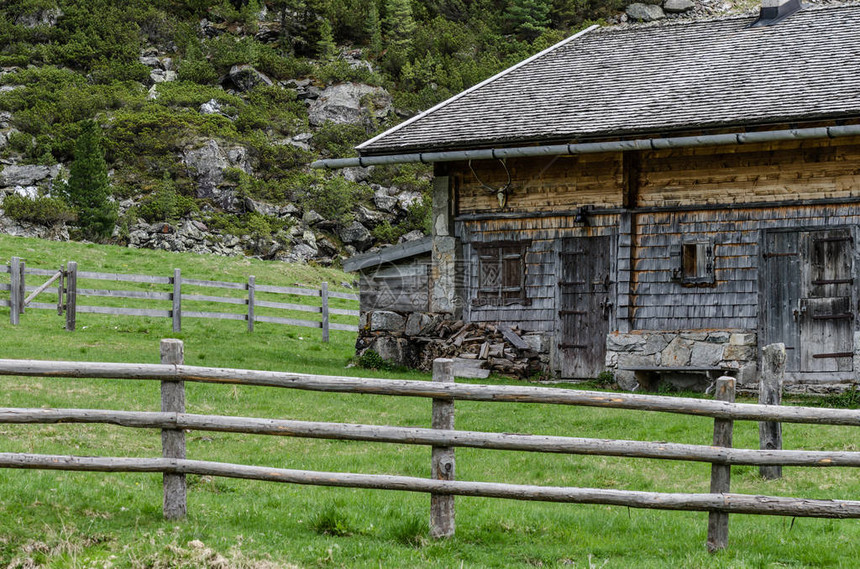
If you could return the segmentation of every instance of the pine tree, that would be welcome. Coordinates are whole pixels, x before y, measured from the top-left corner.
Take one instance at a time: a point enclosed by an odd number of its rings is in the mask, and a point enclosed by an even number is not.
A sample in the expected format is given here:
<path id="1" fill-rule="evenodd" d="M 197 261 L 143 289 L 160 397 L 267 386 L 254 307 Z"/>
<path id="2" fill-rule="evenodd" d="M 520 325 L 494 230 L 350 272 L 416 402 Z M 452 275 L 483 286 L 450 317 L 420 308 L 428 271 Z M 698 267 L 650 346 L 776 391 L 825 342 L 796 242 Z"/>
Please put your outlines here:
<path id="1" fill-rule="evenodd" d="M 109 201 L 110 189 L 106 163 L 101 144 L 101 128 L 93 121 L 86 121 L 76 142 L 74 160 L 70 168 L 70 176 L 62 191 L 70 205 L 76 210 L 78 217 L 78 225 L 86 236 L 91 238 L 108 237 L 113 230 L 117 216 L 115 206 Z"/>
<path id="2" fill-rule="evenodd" d="M 367 38 L 369 38 L 369 46 L 373 52 L 377 54 L 381 52 L 383 43 L 380 19 L 376 0 L 370 0 L 368 12 L 365 22 L 365 33 Z"/>
<path id="3" fill-rule="evenodd" d="M 385 0 L 385 16 L 383 20 L 383 27 L 385 32 L 387 44 L 391 49 L 399 51 L 406 51 L 411 46 L 412 38 L 416 25 L 413 18 L 410 0 Z"/>
<path id="4" fill-rule="evenodd" d="M 317 42 L 316 49 L 317 55 L 320 59 L 329 60 L 334 57 L 336 50 L 336 45 L 334 41 L 332 28 L 329 22 L 323 19 L 320 23 L 319 30 L 320 37 Z"/>
<path id="5" fill-rule="evenodd" d="M 533 40 L 542 34 L 546 30 L 550 23 L 550 13 L 552 6 L 552 0 L 513 0 L 508 10 L 508 16 L 513 26 L 514 30 L 521 39 L 529 41 Z"/>

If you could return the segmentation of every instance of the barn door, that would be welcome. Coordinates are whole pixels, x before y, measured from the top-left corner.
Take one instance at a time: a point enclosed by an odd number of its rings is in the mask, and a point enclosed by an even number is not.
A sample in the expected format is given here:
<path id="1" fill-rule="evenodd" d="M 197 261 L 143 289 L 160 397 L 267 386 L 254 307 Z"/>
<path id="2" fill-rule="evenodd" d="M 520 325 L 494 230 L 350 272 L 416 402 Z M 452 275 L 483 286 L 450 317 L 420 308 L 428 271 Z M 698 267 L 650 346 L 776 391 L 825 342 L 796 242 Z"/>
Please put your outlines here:
<path id="1" fill-rule="evenodd" d="M 823 230 L 768 233 L 765 238 L 764 310 L 763 345 L 783 341 L 787 350 L 787 371 L 801 374 L 851 372 L 853 368 L 853 337 L 855 313 L 853 295 L 854 286 L 853 275 L 854 241 L 850 229 Z"/>
<path id="2" fill-rule="evenodd" d="M 562 378 L 595 378 L 605 367 L 605 346 L 611 307 L 610 251 L 611 237 L 600 237 L 564 238 L 560 255 L 560 338 L 559 349 Z"/>
<path id="3" fill-rule="evenodd" d="M 800 332 L 800 360 L 801 372 L 850 372 L 853 368 L 853 333 L 855 316 L 852 305 L 853 275 L 853 239 L 848 229 L 835 230 L 808 232 L 801 235 L 801 246 L 806 255 L 806 262 L 802 265 L 801 278 L 803 295 L 798 306 L 798 316 Z"/>

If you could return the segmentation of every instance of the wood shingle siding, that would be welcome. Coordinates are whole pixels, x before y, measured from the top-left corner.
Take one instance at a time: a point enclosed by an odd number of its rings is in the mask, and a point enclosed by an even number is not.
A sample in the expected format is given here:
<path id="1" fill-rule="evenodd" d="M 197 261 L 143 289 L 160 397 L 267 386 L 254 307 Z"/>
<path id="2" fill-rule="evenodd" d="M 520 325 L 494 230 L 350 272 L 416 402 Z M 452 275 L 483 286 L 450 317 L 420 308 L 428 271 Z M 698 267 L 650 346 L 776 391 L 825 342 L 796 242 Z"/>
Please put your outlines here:
<path id="1" fill-rule="evenodd" d="M 772 201 L 853 198 L 860 196 L 860 139 L 852 137 L 841 139 L 796 141 L 721 148 L 695 148 L 648 152 L 643 156 L 640 186 L 639 207 L 655 207 L 714 204 L 737 204 Z"/>

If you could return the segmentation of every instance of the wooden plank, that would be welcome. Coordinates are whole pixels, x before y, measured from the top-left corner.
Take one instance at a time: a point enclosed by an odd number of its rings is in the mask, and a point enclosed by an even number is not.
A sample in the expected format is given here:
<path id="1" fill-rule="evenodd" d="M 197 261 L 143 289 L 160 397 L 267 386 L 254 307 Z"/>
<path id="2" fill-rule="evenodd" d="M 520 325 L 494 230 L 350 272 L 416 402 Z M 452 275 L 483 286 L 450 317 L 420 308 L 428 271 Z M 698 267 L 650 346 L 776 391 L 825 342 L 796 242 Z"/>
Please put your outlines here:
<path id="1" fill-rule="evenodd" d="M 710 512 L 708 520 L 707 548 L 711 553 L 726 548 L 728 544 L 728 526 L 729 522 L 728 513 L 724 512 Z M 725 495 L 730 491 L 731 466 L 713 464 L 711 470 L 711 481 L 710 490 L 712 494 Z M 714 424 L 713 446 L 732 448 L 733 428 L 733 421 L 729 419 L 715 419 Z M 735 378 L 721 377 L 716 382 L 715 400 L 730 403 L 735 402 Z"/>
<path id="2" fill-rule="evenodd" d="M 418 445 L 432 445 L 468 448 L 578 455 L 653 459 L 753 466 L 782 464 L 783 466 L 826 467 L 860 467 L 860 451 L 823 451 L 739 449 L 687 444 L 524 434 L 496 433 L 454 430 L 449 431 L 424 428 L 285 420 L 198 414 L 80 409 L 0 408 L 0 424 L 108 424 L 134 428 L 159 429 L 175 429 L 323 439 Z"/>
<path id="3" fill-rule="evenodd" d="M 367 254 L 354 256 L 348 259 L 344 260 L 343 265 L 344 272 L 353 272 L 368 268 L 398 261 L 419 255 L 430 253 L 432 249 L 432 237 L 426 237 L 419 240 L 405 243 L 385 248 L 378 252 Z"/>
<path id="4" fill-rule="evenodd" d="M 177 332 L 181 331 L 182 299 L 181 285 L 182 283 L 181 270 L 177 268 L 174 271 L 173 281 L 172 304 L 173 332 Z"/>
<path id="5" fill-rule="evenodd" d="M 245 298 L 228 297 L 192 294 L 184 294 L 182 298 L 186 301 L 195 301 L 243 305 L 247 304 L 247 299 Z M 187 285 L 187 279 L 182 281 Z"/>
<path id="6" fill-rule="evenodd" d="M 59 279 L 62 273 L 60 272 L 55 272 L 49 280 L 35 289 L 24 301 L 24 306 L 28 305 L 31 301 L 50 286 L 54 282 Z"/>
<path id="7" fill-rule="evenodd" d="M 430 537 L 436 539 L 452 537 L 455 532 L 455 503 L 453 495 L 433 493 L 431 497 L 430 516 Z M 455 452 L 452 447 L 444 446 L 433 446 L 431 453 L 431 479 L 436 480 L 450 481 L 455 479 Z M 431 425 L 432 429 L 454 431 L 454 401 L 450 399 L 434 398 L 432 404 L 432 414 Z M 454 384 L 453 365 L 453 360 L 440 358 L 433 361 L 433 383 Z"/>
<path id="8" fill-rule="evenodd" d="M 266 285 L 260 285 L 256 288 L 259 292 L 263 292 L 287 294 L 302 296 L 312 296 L 319 297 L 319 291 L 315 289 L 300 288 L 294 287 L 286 287 Z"/>
<path id="9" fill-rule="evenodd" d="M 502 334 L 503 336 L 510 344 L 519 349 L 529 349 L 529 345 L 518 335 L 511 330 L 508 326 L 503 324 L 498 327 L 498 329 Z"/>
<path id="10" fill-rule="evenodd" d="M 66 299 L 66 331 L 74 331 L 76 326 L 77 302 L 77 263 L 73 261 L 69 261 L 67 265 L 66 278 L 67 276 Z"/>
<path id="11" fill-rule="evenodd" d="M 203 318 L 216 319 L 239 320 L 246 321 L 247 316 L 244 314 L 197 311 L 184 311 L 184 316 L 187 318 Z M 258 322 L 262 317 L 257 317 Z"/>
<path id="12" fill-rule="evenodd" d="M 169 367 L 156 364 L 138 364 L 0 359 L 0 375 L 25 375 L 37 377 L 76 377 L 154 380 L 174 378 L 200 382 L 268 386 L 327 392 L 373 393 L 392 396 L 441 397 L 473 401 L 498 401 L 552 404 L 676 413 L 721 419 L 860 426 L 860 410 L 807 407 L 761 405 L 619 392 L 602 392 L 530 386 L 502 386 L 462 384 L 442 385 L 424 381 L 325 376 L 280 372 L 187 366 Z M 243 320 L 245 315 L 231 315 Z"/>
<path id="13" fill-rule="evenodd" d="M 8 300 L 0 300 L 0 306 L 6 307 L 10 307 L 11 306 L 11 302 Z"/>
<path id="14" fill-rule="evenodd" d="M 349 300 L 357 301 L 361 298 L 358 294 L 350 293 L 345 293 L 334 291 L 330 291 L 329 294 L 330 298 L 335 298 Z"/>
<path id="15" fill-rule="evenodd" d="M 25 274 L 30 274 L 40 276 L 50 276 L 54 275 L 57 271 L 55 270 L 47 269 L 29 268 L 25 268 Z"/>
<path id="16" fill-rule="evenodd" d="M 166 520 L 181 519 L 186 516 L 187 508 L 187 491 L 185 473 L 163 473 L 163 515 Z M 161 412 L 166 413 L 185 413 L 185 389 L 183 381 L 170 381 L 166 380 L 161 382 Z M 164 459 L 186 459 L 186 445 L 184 429 L 162 429 L 162 455 Z M 161 365 L 182 365 L 184 361 L 184 346 L 182 340 L 172 339 L 162 339 L 160 345 Z"/>
<path id="17" fill-rule="evenodd" d="M 109 273 L 78 271 L 78 279 L 108 280 L 120 282 L 130 282 L 156 284 L 170 284 L 170 277 L 164 277 L 144 275 Z"/>
<path id="18" fill-rule="evenodd" d="M 786 350 L 784 344 L 772 344 L 764 347 L 762 354 L 762 371 L 760 375 L 758 403 L 764 405 L 780 405 L 781 403 L 786 360 Z M 782 437 L 781 422 L 759 422 L 760 449 L 764 450 L 777 450 L 782 449 Z M 782 475 L 782 465 L 760 466 L 759 471 L 762 477 L 769 480 L 779 479 Z"/>
<path id="19" fill-rule="evenodd" d="M 333 308 L 329 308 L 329 311 L 331 314 L 338 315 L 354 316 L 356 317 L 360 316 L 360 311 L 356 310 L 343 309 Z"/>
<path id="20" fill-rule="evenodd" d="M 352 325 L 336 323 L 330 323 L 329 327 L 331 330 L 335 330 L 351 332 L 358 332 L 358 325 Z"/>
<path id="21" fill-rule="evenodd" d="M 860 519 L 860 501 L 834 500 L 816 500 L 784 497 L 731 494 L 716 496 L 709 494 L 670 494 L 621 490 L 505 484 L 488 482 L 450 481 L 398 476 L 307 471 L 180 459 L 112 457 L 81 457 L 65 455 L 43 455 L 19 453 L 0 453 L 0 467 L 13 468 L 102 472 L 163 472 L 227 477 L 309 485 L 404 491 L 566 503 L 600 504 L 627 507 L 682 511 L 714 511 L 731 513 L 848 519 Z"/>
<path id="22" fill-rule="evenodd" d="M 107 297 L 116 298 L 129 298 L 155 300 L 171 300 L 171 293 L 141 291 L 119 290 L 87 289 L 80 288 L 76 291 L 79 296 Z"/>
<path id="23" fill-rule="evenodd" d="M 321 285 L 320 295 L 321 299 L 321 316 L 322 320 L 321 324 L 322 332 L 322 342 L 327 343 L 329 342 L 329 309 L 328 282 L 322 282 Z"/>
<path id="24" fill-rule="evenodd" d="M 11 289 L 11 284 L 0 283 L 0 291 L 10 291 Z"/>
<path id="25" fill-rule="evenodd" d="M 55 311 L 57 307 L 55 303 L 45 303 L 32 301 L 28 306 L 29 308 L 36 309 L 43 309 Z"/>
<path id="26" fill-rule="evenodd" d="M 245 290 L 246 284 L 244 283 L 228 282 L 194 279 L 186 279 L 188 278 L 182 280 L 184 284 L 190 286 L 195 286 L 241 290 Z"/>
<path id="27" fill-rule="evenodd" d="M 60 278 L 58 282 L 57 298 L 57 304 L 56 308 L 58 316 L 62 316 L 65 309 L 64 297 L 65 291 L 65 281 L 66 269 L 65 264 L 61 265 L 59 270 L 60 274 Z"/>
<path id="28" fill-rule="evenodd" d="M 249 332 L 254 332 L 254 325 L 255 317 L 254 319 L 255 307 L 255 276 L 251 274 L 248 278 L 247 289 L 247 305 L 248 309 L 247 314 L 247 328 Z"/>
<path id="29" fill-rule="evenodd" d="M 21 294 L 20 277 L 21 273 L 20 268 L 20 258 L 12 256 L 10 264 L 11 283 L 10 284 L 10 321 L 11 325 L 16 326 L 20 323 L 20 307 L 22 299 Z"/>
<path id="30" fill-rule="evenodd" d="M 92 306 L 77 305 L 77 312 L 86 313 L 117 315 L 142 316 L 171 318 L 171 311 L 167 310 L 130 308 L 118 307 Z"/>
<path id="31" fill-rule="evenodd" d="M 311 321 L 296 319 L 258 315 L 254 318 L 259 322 L 263 322 L 281 324 L 303 327 L 318 328 L 322 328 L 322 323 L 317 321 Z"/>
<path id="32" fill-rule="evenodd" d="M 267 301 L 256 300 L 255 305 L 259 307 L 264 307 L 298 311 L 314 313 L 322 313 L 322 308 L 318 306 L 313 306 L 289 303 L 283 303 Z"/>

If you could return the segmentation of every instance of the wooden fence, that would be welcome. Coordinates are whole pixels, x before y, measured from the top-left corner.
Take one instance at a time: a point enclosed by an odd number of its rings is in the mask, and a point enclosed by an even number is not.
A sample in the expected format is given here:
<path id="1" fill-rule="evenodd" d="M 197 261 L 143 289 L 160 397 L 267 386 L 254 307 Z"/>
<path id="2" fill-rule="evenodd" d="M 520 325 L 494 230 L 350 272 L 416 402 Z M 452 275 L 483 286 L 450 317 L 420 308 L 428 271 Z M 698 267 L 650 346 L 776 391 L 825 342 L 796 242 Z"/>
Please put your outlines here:
<path id="1" fill-rule="evenodd" d="M 66 330 L 75 330 L 78 313 L 87 313 L 164 318 L 172 319 L 174 332 L 181 331 L 182 318 L 229 319 L 247 321 L 248 331 L 253 331 L 255 321 L 321 329 L 323 342 L 329 342 L 329 330 L 358 331 L 358 325 L 332 322 L 331 315 L 358 317 L 359 310 L 331 307 L 330 299 L 334 298 L 357 302 L 359 298 L 357 294 L 328 291 L 328 283 L 322 283 L 321 289 L 273 286 L 256 283 L 255 275 L 249 276 L 247 282 L 229 282 L 183 278 L 179 269 L 174 269 L 172 276 L 160 276 L 80 271 L 76 262 L 69 262 L 58 269 L 44 269 L 28 268 L 22 259 L 13 256 L 9 265 L 0 265 L 0 274 L 10 273 L 10 284 L 0 283 L 0 291 L 10 291 L 9 300 L 0 300 L 0 306 L 10 306 L 10 320 L 13 325 L 19 324 L 21 315 L 26 308 L 57 310 L 58 314 L 66 316 Z M 100 297 L 162 302 L 164 306 L 160 308 L 139 308 L 80 304 L 79 297 Z M 82 279 L 144 284 L 165 289 L 161 291 L 81 288 L 77 282 Z M 206 310 L 187 310 L 188 302 L 195 304 L 208 303 L 243 305 L 246 309 L 242 313 Z M 258 314 L 256 308 L 265 308 L 285 311 L 320 314 L 320 321 Z M 242 291 L 242 296 L 187 293 L 187 287 Z M 282 301 L 281 296 L 309 297 L 319 299 L 319 303 L 314 305 Z M 34 302 L 35 297 L 47 291 L 57 295 L 57 303 Z M 26 275 L 50 277 L 39 286 L 26 286 Z M 258 299 L 258 293 L 263 293 L 278 300 Z"/>
<path id="2" fill-rule="evenodd" d="M 860 426 L 860 410 L 790 407 L 734 403 L 734 378 L 719 378 L 716 401 L 640 394 L 593 392 L 544 387 L 454 384 L 452 359 L 434 361 L 433 382 L 305 375 L 291 373 L 184 366 L 180 340 L 161 341 L 161 364 L 141 364 L 0 360 L 0 374 L 39 377 L 67 377 L 154 380 L 162 381 L 162 412 L 65 409 L 0 409 L 0 423 L 37 424 L 72 423 L 114 424 L 126 427 L 162 429 L 163 458 L 128 458 L 0 453 L 0 467 L 113 472 L 162 472 L 164 477 L 164 515 L 169 518 L 183 517 L 186 512 L 184 475 L 195 474 L 313 485 L 422 492 L 431 494 L 430 528 L 434 538 L 454 535 L 454 499 L 455 495 L 573 503 L 602 504 L 642 508 L 709 512 L 707 548 L 712 551 L 727 547 L 729 513 L 832 518 L 860 518 L 860 501 L 826 500 L 735 494 L 729 492 L 731 465 L 775 465 L 821 467 L 860 467 L 860 452 L 731 449 L 733 421 L 742 420 Z M 552 487 L 455 480 L 455 447 L 706 462 L 712 464 L 711 493 L 665 493 L 571 487 Z M 704 416 L 714 418 L 714 446 L 684 444 L 460 431 L 454 429 L 454 405 L 456 400 L 586 406 Z M 186 459 L 185 430 L 195 430 L 345 440 L 425 445 L 432 446 L 430 478 L 293 470 Z M 263 386 L 330 392 L 433 398 L 432 429 L 185 414 L 184 381 Z"/>

